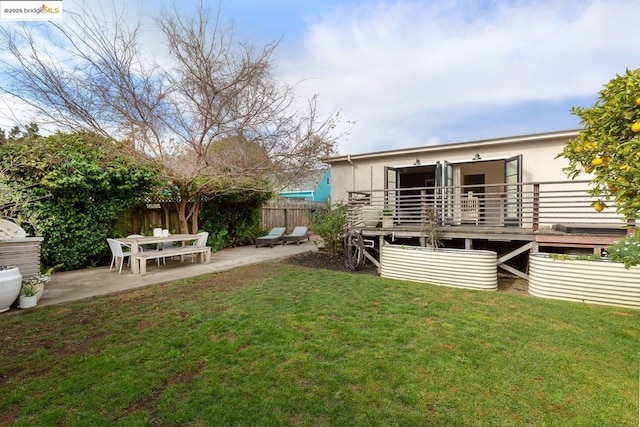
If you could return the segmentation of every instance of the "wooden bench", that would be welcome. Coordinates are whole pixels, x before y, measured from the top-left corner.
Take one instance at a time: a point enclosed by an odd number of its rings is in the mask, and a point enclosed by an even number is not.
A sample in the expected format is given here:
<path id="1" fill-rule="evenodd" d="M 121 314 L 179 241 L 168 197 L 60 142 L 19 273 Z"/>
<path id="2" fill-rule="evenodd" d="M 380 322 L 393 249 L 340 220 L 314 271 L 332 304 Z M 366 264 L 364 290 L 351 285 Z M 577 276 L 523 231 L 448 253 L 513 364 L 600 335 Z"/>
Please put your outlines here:
<path id="1" fill-rule="evenodd" d="M 211 253 L 211 247 L 205 246 L 181 246 L 183 247 L 178 247 L 160 250 L 156 250 L 141 252 L 133 256 L 133 262 L 139 262 L 139 273 L 142 275 L 146 274 L 146 261 L 149 259 L 155 259 L 168 257 L 189 255 L 191 254 L 195 255 L 200 254 L 202 263 L 210 263 Z"/>

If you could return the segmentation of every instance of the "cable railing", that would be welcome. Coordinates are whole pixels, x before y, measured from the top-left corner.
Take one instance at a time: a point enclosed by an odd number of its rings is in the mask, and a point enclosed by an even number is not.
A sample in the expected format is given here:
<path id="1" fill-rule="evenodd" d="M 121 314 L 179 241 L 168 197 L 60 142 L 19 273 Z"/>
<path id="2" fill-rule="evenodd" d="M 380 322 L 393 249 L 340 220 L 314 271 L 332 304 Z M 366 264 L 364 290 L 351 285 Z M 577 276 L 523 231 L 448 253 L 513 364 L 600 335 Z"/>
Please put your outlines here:
<path id="1" fill-rule="evenodd" d="M 605 207 L 599 204 L 600 200 L 587 193 L 589 181 L 551 181 L 547 182 L 532 182 L 485 184 L 481 186 L 482 191 L 478 191 L 479 185 L 401 188 L 378 190 L 354 191 L 348 193 L 348 223 L 351 228 L 364 227 L 396 228 L 401 227 L 422 227 L 434 216 L 441 226 L 520 227 L 535 231 L 547 228 L 553 228 L 560 224 L 574 224 L 608 226 L 624 226 L 630 222 L 617 212 L 612 202 Z"/>

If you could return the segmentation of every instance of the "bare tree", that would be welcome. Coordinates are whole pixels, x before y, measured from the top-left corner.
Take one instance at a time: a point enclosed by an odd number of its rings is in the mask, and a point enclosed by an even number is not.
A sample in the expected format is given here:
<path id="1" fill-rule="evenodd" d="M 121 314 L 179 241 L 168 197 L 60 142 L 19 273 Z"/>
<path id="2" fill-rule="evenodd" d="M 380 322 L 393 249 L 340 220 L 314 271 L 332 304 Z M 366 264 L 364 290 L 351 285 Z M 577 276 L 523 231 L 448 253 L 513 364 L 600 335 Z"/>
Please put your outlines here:
<path id="1" fill-rule="evenodd" d="M 175 190 L 181 201 L 178 210 L 182 232 L 187 232 L 190 220 L 193 233 L 198 229 L 197 216 L 201 197 L 212 192 L 248 190 L 270 192 L 273 188 L 265 183 L 285 183 L 306 168 L 316 167 L 319 158 L 333 154 L 337 138 L 334 134 L 338 116 L 336 112 L 325 118 L 319 118 L 316 96 L 300 106 L 293 86 L 279 82 L 274 78 L 272 54 L 278 43 L 271 43 L 258 51 L 247 44 L 234 42 L 232 28 L 223 25 L 220 10 L 211 11 L 202 5 L 191 15 L 185 15 L 176 7 L 155 19 L 165 38 L 167 54 L 161 63 L 151 59 L 152 55 L 141 46 L 140 37 L 141 22 L 128 26 L 125 15 L 115 10 L 113 14 L 67 14 L 65 23 L 48 23 L 46 27 L 30 25 L 0 27 L 1 53 L 11 58 L 1 69 L 0 91 L 22 100 L 38 112 L 38 116 L 71 130 L 86 129 L 115 140 L 130 140 L 132 150 L 162 164 L 168 186 Z"/>

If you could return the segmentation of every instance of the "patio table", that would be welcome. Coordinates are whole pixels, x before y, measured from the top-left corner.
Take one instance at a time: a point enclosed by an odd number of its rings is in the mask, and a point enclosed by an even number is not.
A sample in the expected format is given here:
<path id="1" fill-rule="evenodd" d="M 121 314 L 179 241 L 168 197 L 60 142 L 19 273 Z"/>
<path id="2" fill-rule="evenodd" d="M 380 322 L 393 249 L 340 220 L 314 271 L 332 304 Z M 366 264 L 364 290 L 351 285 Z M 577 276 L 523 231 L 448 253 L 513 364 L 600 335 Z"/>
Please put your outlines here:
<path id="1" fill-rule="evenodd" d="M 182 246 L 186 246 L 188 242 L 196 241 L 200 237 L 196 234 L 174 234 L 167 236 L 148 236 L 140 237 L 118 238 L 119 241 L 128 245 L 131 247 L 131 256 L 132 260 L 131 265 L 132 274 L 140 274 L 139 264 L 136 256 L 139 252 L 140 245 L 154 244 L 166 242 L 182 242 Z"/>

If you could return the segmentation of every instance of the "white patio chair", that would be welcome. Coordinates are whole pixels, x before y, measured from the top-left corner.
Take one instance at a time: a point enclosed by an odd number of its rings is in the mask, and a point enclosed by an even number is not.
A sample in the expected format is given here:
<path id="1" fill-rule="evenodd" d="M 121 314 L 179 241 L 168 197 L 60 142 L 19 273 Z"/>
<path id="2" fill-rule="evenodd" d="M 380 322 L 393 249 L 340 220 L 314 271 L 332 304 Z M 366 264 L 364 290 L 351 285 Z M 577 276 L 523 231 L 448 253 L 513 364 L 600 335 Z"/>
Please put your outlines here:
<path id="1" fill-rule="evenodd" d="M 462 197 L 460 201 L 460 205 L 461 223 L 472 223 L 479 224 L 480 216 L 479 205 L 479 201 L 478 197 L 473 196 L 471 191 L 466 197 Z"/>
<path id="2" fill-rule="evenodd" d="M 199 232 L 201 233 L 197 233 L 198 239 L 192 243 L 192 246 L 206 246 L 209 234 L 208 232 Z M 192 262 L 194 262 L 197 255 L 198 254 L 190 254 L 186 256 L 191 256 L 192 258 Z M 181 255 L 181 260 L 184 261 L 185 255 Z"/>
<path id="3" fill-rule="evenodd" d="M 125 258 L 129 258 L 128 261 L 128 265 L 130 265 L 131 256 L 131 252 L 123 250 L 123 246 L 128 247 L 118 240 L 107 238 L 107 241 L 112 254 L 112 258 L 109 271 L 111 272 L 114 265 L 115 264 L 117 269 L 119 260 L 119 274 L 121 274 L 123 264 Z"/>
<path id="4" fill-rule="evenodd" d="M 160 251 L 170 249 L 174 247 L 174 242 L 159 242 L 161 243 L 157 243 L 156 249 Z M 162 261 L 165 266 L 166 264 L 166 257 L 162 257 Z M 158 257 L 158 262 L 159 264 L 160 260 Z"/>

